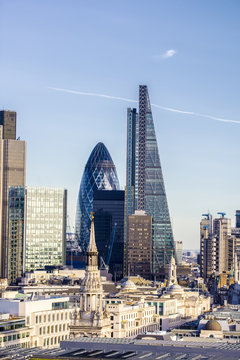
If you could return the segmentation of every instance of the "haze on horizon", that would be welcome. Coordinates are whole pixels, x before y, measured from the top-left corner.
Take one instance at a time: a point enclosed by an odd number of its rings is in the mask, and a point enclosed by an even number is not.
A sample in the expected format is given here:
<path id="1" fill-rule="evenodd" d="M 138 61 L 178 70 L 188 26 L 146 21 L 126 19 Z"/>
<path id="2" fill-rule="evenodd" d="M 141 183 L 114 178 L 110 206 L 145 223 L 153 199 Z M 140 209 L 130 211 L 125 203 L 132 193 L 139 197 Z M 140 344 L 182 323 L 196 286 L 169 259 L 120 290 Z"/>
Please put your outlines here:
<path id="1" fill-rule="evenodd" d="M 74 222 L 78 191 L 85 164 L 94 146 L 100 141 L 106 145 L 116 166 L 121 187 L 125 187 L 126 143 L 126 119 L 127 107 L 137 107 L 138 84 L 148 84 L 156 133 L 175 240 L 183 240 L 184 248 L 199 249 L 199 225 L 201 214 L 209 211 L 216 217 L 218 211 L 223 211 L 234 220 L 235 210 L 240 208 L 240 201 L 238 193 L 240 170 L 238 163 L 240 156 L 239 138 L 240 134 L 239 88 L 240 76 L 239 66 L 240 54 L 239 41 L 240 25 L 239 21 L 240 5 L 237 0 L 190 1 L 144 0 L 123 1 L 97 0 L 84 1 L 68 0 L 59 1 L 0 0 L 0 11 L 1 15 L 0 30 L 1 53 L 0 60 L 0 109 L 17 110 L 17 135 L 27 141 L 27 185 L 60 186 L 68 188 L 68 210 L 71 226 Z M 70 90 L 70 92 L 53 90 L 53 88 Z M 90 97 L 83 93 L 95 94 Z"/>

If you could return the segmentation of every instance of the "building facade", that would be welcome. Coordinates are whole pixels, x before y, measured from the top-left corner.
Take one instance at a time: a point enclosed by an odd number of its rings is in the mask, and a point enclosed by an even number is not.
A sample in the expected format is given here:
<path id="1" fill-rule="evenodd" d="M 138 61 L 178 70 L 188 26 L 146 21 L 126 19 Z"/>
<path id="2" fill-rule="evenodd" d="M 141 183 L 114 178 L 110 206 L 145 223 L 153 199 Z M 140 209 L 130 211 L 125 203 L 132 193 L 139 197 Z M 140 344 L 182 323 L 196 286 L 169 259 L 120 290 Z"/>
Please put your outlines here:
<path id="1" fill-rule="evenodd" d="M 25 187 L 9 187 L 9 196 L 8 219 L 8 272 L 7 276 L 9 284 L 15 284 L 22 277 L 23 273 L 23 267 L 25 254 L 24 253 L 24 230 L 25 196 Z"/>
<path id="2" fill-rule="evenodd" d="M 25 174 L 26 152 L 26 145 L 25 141 L 16 140 L 16 112 L 2 111 L 0 113 L 0 123 L 4 125 L 0 125 L 0 277 L 8 277 L 7 259 L 8 259 L 7 253 L 8 233 L 8 188 L 11 186 L 25 186 Z"/>
<path id="3" fill-rule="evenodd" d="M 151 215 L 147 215 L 144 211 L 138 210 L 133 215 L 129 215 L 128 220 L 128 250 L 127 255 L 128 271 L 128 275 L 139 275 L 146 279 L 151 279 L 152 269 L 152 219 Z"/>
<path id="4" fill-rule="evenodd" d="M 204 218 L 200 221 L 200 273 L 203 278 L 205 282 L 212 276 L 217 276 L 224 273 L 230 273 L 234 266 L 235 240 L 236 240 L 231 227 L 231 219 L 225 218 L 225 213 L 219 213 L 221 217 L 212 219 L 212 215 L 208 214 L 203 214 Z"/>
<path id="5" fill-rule="evenodd" d="M 53 188 L 29 186 L 26 188 L 25 233 L 25 257 L 24 272 L 36 269 L 40 269 L 47 265 L 61 265 L 65 264 L 66 248 L 66 224 L 67 202 L 67 190 L 60 188 Z"/>
<path id="6" fill-rule="evenodd" d="M 2 138 L 5 139 L 9 139 L 16 140 L 16 119 L 17 115 L 15 111 L 2 110 L 1 112 L 0 110 L 0 125 L 4 126 L 3 127 L 3 134 Z"/>
<path id="7" fill-rule="evenodd" d="M 9 218 L 8 222 L 9 226 L 8 243 L 8 281 L 13 284 L 25 272 L 37 269 L 42 269 L 48 265 L 53 266 L 64 265 L 66 260 L 66 224 L 67 202 L 67 190 L 60 188 L 53 188 L 28 186 L 29 187 L 9 187 Z"/>
<path id="8" fill-rule="evenodd" d="M 182 259 L 183 245 L 182 241 L 175 241 L 175 247 L 176 261 L 178 265 L 181 265 L 182 263 Z"/>
<path id="9" fill-rule="evenodd" d="M 85 167 L 81 182 L 77 203 L 75 230 L 78 237 L 83 252 L 86 253 L 90 237 L 91 214 L 93 210 L 93 193 L 97 190 L 119 190 L 119 183 L 115 166 L 111 157 L 107 149 L 103 143 L 98 143 L 93 150 Z"/>
<path id="10" fill-rule="evenodd" d="M 19 345 L 23 347 L 40 347 L 49 348 L 58 346 L 62 340 L 69 339 L 70 331 L 70 326 L 73 310 L 69 305 L 69 297 L 65 296 L 43 297 L 45 296 L 36 296 L 30 299 L 0 299 L 0 312 L 4 314 L 10 314 L 12 319 L 18 318 L 16 319 L 22 323 L 15 325 L 11 332 L 6 331 L 6 335 L 8 344 L 4 341 L 4 335 L 1 342 L 5 342 L 4 346 L 14 346 Z M 22 341 L 17 340 L 22 337 Z"/>
<path id="11" fill-rule="evenodd" d="M 137 196 L 137 186 L 138 164 L 138 116 L 137 111 L 134 107 L 133 109 L 127 108 L 127 152 L 126 175 L 125 200 L 124 217 L 124 275 L 126 275 L 128 271 L 127 259 L 128 249 L 128 216 L 133 214 L 136 208 Z"/>
<path id="12" fill-rule="evenodd" d="M 109 266 L 109 272 L 118 280 L 123 277 L 123 250 L 124 242 L 123 244 L 124 230 L 124 191 L 118 190 L 107 191 L 103 190 L 98 190 L 93 192 L 93 207 L 95 231 L 95 235 L 96 243 L 99 254 L 99 258 L 102 258 L 107 266 Z"/>
<path id="13" fill-rule="evenodd" d="M 139 90 L 139 108 L 138 117 L 135 110 L 128 109 L 127 170 L 127 185 L 126 189 L 127 207 L 125 211 L 125 229 L 127 226 L 127 217 L 131 209 L 131 204 L 134 204 L 135 209 L 140 210 L 144 210 L 148 214 L 152 216 L 152 275 L 158 275 L 160 268 L 169 263 L 174 246 L 174 242 L 165 189 L 156 136 L 154 126 L 150 101 L 146 85 L 140 85 Z M 128 248 L 128 240 L 125 235 L 125 251 L 127 254 Z M 129 265 L 125 264 L 125 271 Z"/>

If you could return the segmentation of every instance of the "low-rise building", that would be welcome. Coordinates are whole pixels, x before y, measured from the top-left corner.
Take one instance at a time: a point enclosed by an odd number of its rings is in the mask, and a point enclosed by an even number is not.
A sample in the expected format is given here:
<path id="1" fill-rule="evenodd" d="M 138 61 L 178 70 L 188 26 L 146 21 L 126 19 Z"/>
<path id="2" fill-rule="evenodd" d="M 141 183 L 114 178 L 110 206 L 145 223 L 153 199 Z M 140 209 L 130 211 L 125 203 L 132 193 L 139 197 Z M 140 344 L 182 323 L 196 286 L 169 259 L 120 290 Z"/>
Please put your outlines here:
<path id="1" fill-rule="evenodd" d="M 29 338 L 26 342 L 22 340 L 17 342 L 21 346 L 26 346 L 54 347 L 58 346 L 61 340 L 65 340 L 69 338 L 70 331 L 69 327 L 71 319 L 71 314 L 73 310 L 69 306 L 69 297 L 43 297 L 40 296 L 36 297 L 17 299 L 0 299 L 0 313 L 10 314 L 13 319 L 21 318 L 19 325 L 13 325 L 12 331 L 8 334 L 3 333 L 3 340 L 5 336 L 9 336 L 10 344 L 7 346 L 13 346 L 15 340 L 20 340 L 20 339 Z M 17 339 L 14 338 L 16 334 Z"/>
<path id="2" fill-rule="evenodd" d="M 111 328 L 111 337 L 118 338 L 134 337 L 147 331 L 154 331 L 159 330 L 159 326 L 160 324 L 158 315 L 156 315 L 154 306 L 149 305 L 143 301 L 139 302 L 132 302 L 132 303 L 117 299 L 109 299 L 111 298 L 105 300 L 105 307 L 106 311 L 110 314 Z"/>

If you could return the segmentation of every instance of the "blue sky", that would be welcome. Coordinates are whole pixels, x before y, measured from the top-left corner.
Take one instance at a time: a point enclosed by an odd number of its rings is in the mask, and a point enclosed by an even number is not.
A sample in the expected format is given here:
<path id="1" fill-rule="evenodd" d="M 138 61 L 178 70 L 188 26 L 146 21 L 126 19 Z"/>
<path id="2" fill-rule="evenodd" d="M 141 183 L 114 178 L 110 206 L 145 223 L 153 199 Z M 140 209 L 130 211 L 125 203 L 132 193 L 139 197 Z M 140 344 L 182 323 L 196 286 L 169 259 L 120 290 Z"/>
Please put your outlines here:
<path id="1" fill-rule="evenodd" d="M 185 248 L 199 248 L 199 222 L 202 214 L 209 210 L 215 215 L 219 211 L 225 211 L 233 220 L 235 211 L 240 208 L 239 186 L 240 172 L 240 122 L 239 92 L 240 74 L 240 48 L 239 44 L 240 30 L 240 4 L 238 0 L 201 0 L 196 1 L 126 0 L 116 1 L 108 0 L 0 0 L 0 108 L 16 110 L 18 114 L 17 134 L 27 141 L 27 185 L 63 186 L 68 189 L 68 212 L 73 226 L 74 222 L 77 195 L 83 169 L 91 151 L 99 140 L 105 143 L 116 165 L 121 186 L 125 186 L 126 138 L 126 109 L 134 104 L 114 99 L 82 95 L 53 90 L 53 87 L 134 99 L 138 99 L 138 84 L 148 85 L 151 102 L 162 106 L 236 121 L 232 122 L 223 122 L 204 117 L 154 108 L 153 113 L 175 239 L 183 241 Z"/>

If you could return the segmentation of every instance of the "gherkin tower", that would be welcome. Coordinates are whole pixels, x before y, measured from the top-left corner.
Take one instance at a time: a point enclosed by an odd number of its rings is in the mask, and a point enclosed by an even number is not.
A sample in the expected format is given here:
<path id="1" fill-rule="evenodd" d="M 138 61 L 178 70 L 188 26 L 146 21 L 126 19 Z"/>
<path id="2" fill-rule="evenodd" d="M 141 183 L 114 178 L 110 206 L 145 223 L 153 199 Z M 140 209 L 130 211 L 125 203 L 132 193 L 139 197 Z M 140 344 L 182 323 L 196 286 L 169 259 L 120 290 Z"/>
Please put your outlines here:
<path id="1" fill-rule="evenodd" d="M 119 182 L 115 166 L 111 157 L 107 149 L 103 143 L 99 142 L 92 151 L 85 167 L 81 182 L 78 196 L 75 226 L 75 230 L 83 252 L 86 252 L 90 236 L 91 213 L 93 210 L 93 193 L 97 190 L 119 190 Z"/>

